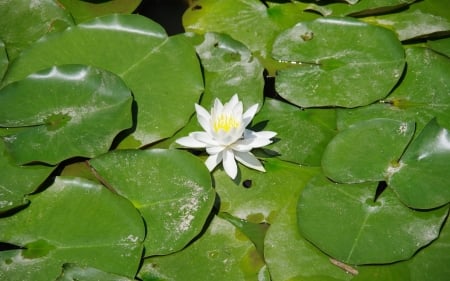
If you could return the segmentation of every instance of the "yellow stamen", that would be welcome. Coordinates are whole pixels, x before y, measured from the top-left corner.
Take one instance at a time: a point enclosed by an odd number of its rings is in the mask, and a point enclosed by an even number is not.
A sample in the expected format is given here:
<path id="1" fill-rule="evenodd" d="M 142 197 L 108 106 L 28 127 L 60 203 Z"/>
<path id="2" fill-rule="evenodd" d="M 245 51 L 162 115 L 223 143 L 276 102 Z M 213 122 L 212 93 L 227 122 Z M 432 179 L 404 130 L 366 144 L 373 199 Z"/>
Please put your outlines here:
<path id="1" fill-rule="evenodd" d="M 226 132 L 230 131 L 233 128 L 237 128 L 240 126 L 240 122 L 237 120 L 232 116 L 228 114 L 222 114 L 215 119 L 213 124 L 213 128 L 215 132 L 220 132 L 218 131 L 223 130 Z"/>

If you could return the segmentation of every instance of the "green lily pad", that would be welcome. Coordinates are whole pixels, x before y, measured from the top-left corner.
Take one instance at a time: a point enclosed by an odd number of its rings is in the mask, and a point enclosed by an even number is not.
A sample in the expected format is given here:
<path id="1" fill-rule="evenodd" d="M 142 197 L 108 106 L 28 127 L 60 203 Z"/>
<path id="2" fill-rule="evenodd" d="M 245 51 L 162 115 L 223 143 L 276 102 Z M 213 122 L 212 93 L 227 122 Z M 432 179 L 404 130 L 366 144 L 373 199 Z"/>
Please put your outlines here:
<path id="1" fill-rule="evenodd" d="M 252 243 L 236 228 L 230 223 L 218 217 L 214 217 L 206 232 L 197 240 L 182 251 L 166 256 L 153 257 L 145 259 L 138 276 L 142 281 L 161 280 L 203 280 L 207 279 L 221 281 L 240 280 L 269 280 L 266 268 Z M 259 275 L 262 279 L 258 279 Z"/>
<path id="2" fill-rule="evenodd" d="M 448 250 L 450 243 L 450 224 L 448 219 L 441 231 L 439 238 L 430 245 L 415 255 L 408 264 L 411 274 L 411 281 L 433 280 L 434 281 L 446 281 L 450 275 L 450 269 L 447 264 L 450 264 L 450 254 Z"/>
<path id="3" fill-rule="evenodd" d="M 57 177 L 53 185 L 40 194 L 30 197 L 31 205 L 27 208 L 12 216 L 0 219 L 0 241 L 13 244 L 24 248 L 14 250 L 0 251 L 0 279 L 15 281 L 29 280 L 42 281 L 54 280 L 61 273 L 61 266 L 65 263 L 76 263 L 82 266 L 94 267 L 107 272 L 123 275 L 133 279 L 139 266 L 143 248 L 143 242 L 145 234 L 143 221 L 138 212 L 128 200 L 114 194 L 102 186 L 81 178 L 71 178 Z"/>
<path id="4" fill-rule="evenodd" d="M 401 77 L 405 62 L 403 47 L 393 32 L 380 27 L 367 24 L 352 18 L 333 18 L 329 17 L 307 22 L 301 22 L 277 36 L 273 46 L 272 55 L 276 60 L 292 63 L 290 67 L 278 71 L 275 82 L 276 91 L 285 99 L 297 105 L 304 107 L 333 106 L 350 107 L 364 106 L 386 97 Z"/>
<path id="5" fill-rule="evenodd" d="M 56 1 L 40 0 L 26 1 L 0 0 L 0 38 L 5 42 L 9 58 L 11 61 L 18 56 L 20 52 L 29 46 L 42 36 L 53 31 L 61 31 L 74 24 L 70 14 L 61 7 Z"/>
<path id="6" fill-rule="evenodd" d="M 90 281 L 97 281 L 101 280 L 116 281 L 131 281 L 136 280 L 122 276 L 105 272 L 91 267 L 82 267 L 75 264 L 68 263 L 63 265 L 63 270 L 61 274 L 55 281 L 73 281 L 77 280 Z"/>
<path id="7" fill-rule="evenodd" d="M 16 163 L 28 163 L 37 161 L 52 164 L 56 164 L 63 160 L 76 156 L 93 157 L 109 150 L 112 142 L 118 133 L 132 125 L 131 104 L 133 99 L 130 91 L 119 77 L 109 72 L 88 66 L 74 65 L 64 65 L 40 71 L 31 75 L 24 79 L 6 86 L 0 90 L 0 127 L 23 128 L 3 138 L 7 149 Z"/>
<path id="8" fill-rule="evenodd" d="M 263 3 L 257 0 L 218 1 L 212 0 L 202 0 L 193 2 L 191 6 L 186 10 L 183 16 L 183 25 L 186 31 L 190 31 L 202 34 L 208 32 L 226 33 L 235 39 L 245 44 L 256 56 L 261 58 L 265 67 L 269 68 L 269 72 L 273 72 L 273 64 L 269 61 L 271 46 L 273 41 L 277 34 L 284 29 L 290 27 L 299 21 L 317 18 L 317 15 L 302 11 L 309 5 L 302 3 L 294 2 L 282 4 L 267 2 Z"/>
<path id="9" fill-rule="evenodd" d="M 272 281 L 280 281 L 293 280 L 323 281 L 351 280 L 353 276 L 330 262 L 329 257 L 322 252 L 300 235 L 297 224 L 297 214 L 296 210 L 298 198 L 293 197 L 280 212 L 267 232 L 264 247 L 265 251 L 264 256 L 271 275 Z"/>
<path id="10" fill-rule="evenodd" d="M 407 70 L 404 78 L 401 83 L 383 102 L 355 109 L 338 110 L 338 128 L 341 130 L 355 123 L 365 120 L 376 118 L 387 118 L 401 120 L 416 121 L 416 132 L 420 132 L 427 123 L 435 117 L 437 117 L 439 123 L 450 130 L 450 94 L 450 83 L 447 82 L 450 71 L 450 60 L 446 57 L 426 48 L 416 47 L 406 48 Z"/>
<path id="11" fill-rule="evenodd" d="M 130 14 L 138 7 L 142 0 L 119 0 L 97 1 L 82 1 L 62 0 L 58 0 L 71 14 L 78 23 L 97 17 L 109 14 L 117 13 L 121 13 Z"/>
<path id="12" fill-rule="evenodd" d="M 278 213 L 292 197 L 297 197 L 300 191 L 299 187 L 304 186 L 312 176 L 316 175 L 321 169 L 313 167 L 303 167 L 275 159 L 266 159 L 265 164 L 266 172 L 264 173 L 249 169 L 242 165 L 239 165 L 240 172 L 234 181 L 221 169 L 216 169 L 213 173 L 216 191 L 221 199 L 220 211 L 231 214 L 235 217 L 246 220 L 253 223 L 271 223 Z"/>
<path id="13" fill-rule="evenodd" d="M 383 181 L 389 176 L 398 164 L 400 158 L 414 134 L 415 129 L 414 122 L 405 122 L 389 119 L 374 119 L 360 122 L 337 134 L 335 138 L 331 140 L 324 152 L 322 160 L 322 167 L 325 175 L 335 181 L 343 183 L 356 183 L 370 181 Z"/>
<path id="14" fill-rule="evenodd" d="M 415 2 L 417 0 L 372 0 L 370 1 L 359 1 L 356 3 L 349 3 L 353 5 L 349 5 L 344 3 L 339 3 L 340 1 L 336 1 L 337 3 L 333 3 L 322 6 L 331 12 L 329 15 L 338 16 L 359 16 L 357 17 L 372 15 L 394 12 L 409 5 L 410 4 Z M 321 11 L 317 9 L 312 9 L 319 12 Z"/>
<path id="15" fill-rule="evenodd" d="M 23 205 L 27 202 L 24 197 L 37 189 L 45 180 L 56 167 L 34 164 L 36 165 L 19 166 L 14 164 L 7 153 L 5 149 L 3 141 L 0 141 L 0 178 L 2 179 L 0 185 L 0 213 L 17 207 Z"/>
<path id="16" fill-rule="evenodd" d="M 303 236 L 329 255 L 343 262 L 351 264 L 372 264 L 389 263 L 409 259 L 417 250 L 433 241 L 438 237 L 441 226 L 448 213 L 448 206 L 426 212 L 413 210 L 402 204 L 392 190 L 388 188 L 374 201 L 375 194 L 377 188 L 376 183 L 350 184 L 335 184 L 321 175 L 310 181 L 302 193 L 298 203 L 298 225 Z"/>
<path id="17" fill-rule="evenodd" d="M 110 152 L 89 161 L 91 165 L 105 182 L 119 194 L 130 200 L 141 213 L 147 225 L 147 235 L 144 243 L 146 250 L 145 256 L 168 254 L 180 250 L 200 233 L 210 213 L 215 200 L 215 193 L 211 186 L 211 178 L 205 165 L 199 159 L 187 152 L 179 150 L 167 150 L 155 149 L 153 150 L 121 150 Z"/>
<path id="18" fill-rule="evenodd" d="M 212 105 L 215 98 L 218 98 L 224 102 L 228 101 L 236 92 L 246 108 L 256 103 L 262 104 L 264 87 L 263 68 L 259 60 L 255 58 L 246 46 L 227 35 L 209 32 L 203 35 L 188 35 L 194 43 L 202 64 L 205 82 L 205 90 L 201 100 L 201 104 L 208 108 Z"/>
<path id="19" fill-rule="evenodd" d="M 450 181 L 449 177 L 450 147 L 450 135 L 449 130 L 440 127 L 434 119 L 423 129 L 421 133 L 410 145 L 401 159 L 398 167 L 393 172 L 389 180 L 389 185 L 397 194 L 402 202 L 413 208 L 428 209 L 438 207 L 447 203 L 450 201 Z"/>
<path id="20" fill-rule="evenodd" d="M 266 98 L 263 106 L 261 110 L 255 117 L 253 121 L 253 126 L 257 128 L 260 126 L 265 130 L 277 132 L 276 141 L 272 144 L 266 147 L 278 154 L 278 158 L 288 161 L 310 166 L 320 166 L 323 152 L 326 146 L 336 133 L 336 114 L 334 109 L 302 109 L 274 99 Z"/>
<path id="21" fill-rule="evenodd" d="M 427 46 L 435 51 L 444 55 L 450 58 L 450 38 L 446 38 L 442 39 L 429 41 L 427 42 Z"/>
<path id="22" fill-rule="evenodd" d="M 370 23 L 377 24 L 393 30 L 397 33 L 401 41 L 420 38 L 441 37 L 441 34 L 450 31 L 450 14 L 447 2 L 438 0 L 428 0 L 426 1 L 417 1 L 407 10 L 403 11 L 400 13 L 393 13 L 370 18 L 364 20 Z"/>
<path id="23" fill-rule="evenodd" d="M 163 28 L 154 22 L 142 16 L 136 15 L 119 15 L 115 14 L 94 19 L 70 28 L 61 33 L 43 38 L 14 61 L 5 77 L 6 83 L 20 79 L 33 71 L 54 65 L 77 63 L 91 65 L 108 70 L 120 76 L 132 91 L 136 101 L 135 112 L 137 124 L 131 136 L 122 141 L 121 146 L 134 148 L 142 146 L 170 136 L 185 125 L 190 116 L 194 111 L 193 104 L 198 101 L 203 88 L 203 81 L 199 64 L 194 48 L 183 35 L 168 37 Z"/>

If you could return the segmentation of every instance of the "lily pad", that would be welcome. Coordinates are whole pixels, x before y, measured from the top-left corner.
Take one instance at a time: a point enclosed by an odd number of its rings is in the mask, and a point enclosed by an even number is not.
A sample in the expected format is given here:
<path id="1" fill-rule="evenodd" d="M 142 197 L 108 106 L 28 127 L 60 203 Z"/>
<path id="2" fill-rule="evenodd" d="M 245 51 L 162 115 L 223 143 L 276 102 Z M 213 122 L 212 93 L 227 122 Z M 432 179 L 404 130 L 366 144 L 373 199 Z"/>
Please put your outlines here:
<path id="1" fill-rule="evenodd" d="M 273 64 L 269 61 L 271 46 L 273 41 L 277 34 L 286 28 L 290 27 L 301 20 L 307 20 L 317 18 L 317 15 L 303 11 L 307 4 L 295 2 L 280 4 L 269 2 L 262 3 L 261 1 L 254 0 L 221 1 L 209 0 L 194 1 L 191 6 L 186 10 L 183 16 L 183 25 L 186 30 L 202 34 L 208 32 L 225 33 L 245 44 L 256 56 L 261 58 L 265 67 L 269 68 L 269 72 L 273 72 Z"/>
<path id="2" fill-rule="evenodd" d="M 118 13 L 130 14 L 138 7 L 142 0 L 119 0 L 97 1 L 80 1 L 62 0 L 58 0 L 59 3 L 64 6 L 65 9 L 67 9 L 78 23 L 97 17 L 109 14 Z"/>
<path id="3" fill-rule="evenodd" d="M 130 278 L 134 278 L 140 262 L 143 249 L 143 242 L 145 234 L 143 221 L 138 212 L 128 200 L 114 194 L 101 185 L 79 178 L 71 178 L 57 177 L 53 185 L 40 194 L 30 197 L 31 205 L 13 216 L 0 219 L 0 241 L 23 247 L 15 250 L 0 251 L 0 279 L 15 281 L 30 280 L 43 281 L 54 280 L 60 274 L 62 265 L 67 262 L 74 263 L 84 266 L 94 267 L 104 271 L 123 275 Z"/>
<path id="4" fill-rule="evenodd" d="M 387 96 L 401 76 L 405 64 L 404 51 L 400 42 L 392 31 L 380 27 L 367 24 L 352 18 L 335 18 L 329 17 L 307 22 L 301 22 L 277 36 L 273 46 L 272 55 L 276 60 L 292 63 L 290 67 L 278 71 L 275 82 L 277 92 L 285 99 L 297 105 L 304 107 L 335 106 L 350 107 L 363 106 L 374 102 Z"/>
<path id="5" fill-rule="evenodd" d="M 28 47 L 43 35 L 55 31 L 61 31 L 74 24 L 70 14 L 59 5 L 56 1 L 40 0 L 26 1 L 0 0 L 0 37 L 6 45 L 8 56 L 11 61 L 19 55 L 19 53 Z"/>
<path id="6" fill-rule="evenodd" d="M 277 132 L 276 141 L 272 144 L 266 147 L 278 155 L 277 157 L 283 160 L 309 166 L 320 166 L 323 152 L 326 146 L 336 133 L 336 114 L 334 109 L 302 109 L 274 99 L 266 98 L 263 106 L 261 110 L 255 117 L 253 121 L 253 127 L 257 128 L 262 126 L 264 130 Z"/>
<path id="7" fill-rule="evenodd" d="M 397 194 L 402 202 L 413 208 L 424 209 L 428 209 L 435 208 L 450 202 L 450 181 L 449 177 L 450 147 L 450 133 L 448 129 L 441 128 L 434 118 L 422 131 L 420 135 L 413 141 L 406 151 L 399 164 L 389 179 L 389 185 Z"/>
<path id="8" fill-rule="evenodd" d="M 0 185 L 0 213 L 10 210 L 22 205 L 26 204 L 27 201 L 24 197 L 37 189 L 45 180 L 56 167 L 35 164 L 35 165 L 20 166 L 13 163 L 5 149 L 3 141 L 0 141 L 0 178 L 2 179 Z"/>
<path id="9" fill-rule="evenodd" d="M 40 71 L 31 75 L 24 79 L 6 86 L 0 90 L 0 126 L 10 128 L 23 128 L 3 138 L 7 149 L 16 163 L 23 164 L 37 161 L 54 164 L 75 156 L 92 157 L 108 151 L 114 138 L 118 133 L 132 125 L 131 104 L 133 99 L 130 91 L 119 77 L 109 72 L 88 66 L 74 65 L 64 65 Z"/>
<path id="10" fill-rule="evenodd" d="M 63 270 L 61 274 L 55 281 L 73 281 L 75 280 L 92 281 L 106 280 L 111 281 L 132 281 L 136 279 L 132 279 L 114 274 L 109 273 L 90 267 L 82 267 L 75 264 L 63 264 Z"/>
<path id="11" fill-rule="evenodd" d="M 344 3 L 339 3 L 340 1 L 334 1 L 338 3 L 331 3 L 322 7 L 330 11 L 330 15 L 337 16 L 356 16 L 360 17 L 363 16 L 374 15 L 393 12 L 405 7 L 412 3 L 413 3 L 417 0 L 372 0 L 370 1 L 357 1 L 357 3 L 349 3 L 353 5 L 349 5 Z M 316 10 L 319 12 L 321 10 Z"/>
<path id="12" fill-rule="evenodd" d="M 427 42 L 427 46 L 435 51 L 444 55 L 450 58 L 450 38 L 446 38 L 442 39 L 429 41 Z"/>
<path id="13" fill-rule="evenodd" d="M 383 181 L 389 176 L 398 164 L 401 156 L 414 134 L 415 129 L 414 122 L 405 122 L 389 119 L 374 119 L 360 122 L 337 134 L 335 138 L 331 140 L 324 152 L 322 160 L 322 167 L 325 175 L 334 181 L 344 183 L 355 183 L 371 181 Z"/>
<path id="14" fill-rule="evenodd" d="M 450 71 L 450 60 L 446 57 L 435 52 L 427 48 L 417 47 L 406 47 L 407 68 L 405 76 L 402 81 L 390 95 L 380 103 L 354 109 L 338 110 L 338 128 L 342 130 L 352 124 L 365 120 L 376 118 L 387 118 L 401 120 L 416 121 L 416 132 L 420 132 L 427 123 L 434 118 L 437 117 L 439 124 L 450 130 L 450 94 L 450 83 L 447 82 Z"/>
<path id="15" fill-rule="evenodd" d="M 303 167 L 290 163 L 275 159 L 267 159 L 265 162 L 266 173 L 262 173 L 239 165 L 240 173 L 234 181 L 221 169 L 216 169 L 213 174 L 215 184 L 215 188 L 220 198 L 220 211 L 228 213 L 238 218 L 246 220 L 253 223 L 271 223 L 278 213 L 292 197 L 298 197 L 300 191 L 299 187 L 303 186 L 315 175 L 320 171 L 320 168 L 310 167 Z"/>
<path id="16" fill-rule="evenodd" d="M 336 184 L 321 176 L 317 176 L 307 185 L 302 193 L 298 203 L 298 224 L 301 234 L 323 251 L 333 257 L 343 262 L 351 264 L 374 264 L 389 263 L 409 259 L 419 249 L 436 239 L 448 212 L 448 206 L 426 212 L 413 210 L 402 204 L 392 190 L 388 188 L 374 200 L 377 187 L 376 183 L 350 184 Z"/>
<path id="17" fill-rule="evenodd" d="M 397 33 L 400 40 L 412 40 L 410 39 L 441 37 L 441 34 L 450 32 L 450 14 L 447 2 L 438 0 L 428 0 L 426 1 L 417 1 L 406 10 L 400 13 L 393 13 L 365 19 L 364 20 L 370 23 L 377 24 L 393 30 Z"/>
<path id="18" fill-rule="evenodd" d="M 108 70 L 120 76 L 132 91 L 136 101 L 135 113 L 137 120 L 133 133 L 121 143 L 121 147 L 127 147 L 136 148 L 170 136 L 185 125 L 194 110 L 192 105 L 199 100 L 200 95 L 203 90 L 203 81 L 199 64 L 194 48 L 183 35 L 169 37 L 160 25 L 142 16 L 136 15 L 123 15 L 113 14 L 94 19 L 70 28 L 61 33 L 43 38 L 14 61 L 5 77 L 5 83 L 21 79 L 31 72 L 54 65 L 77 63 L 91 65 Z"/>
<path id="19" fill-rule="evenodd" d="M 252 243 L 236 228 L 230 223 L 218 217 L 214 217 L 206 232 L 197 240 L 182 251 L 166 256 L 152 257 L 145 259 L 138 276 L 142 281 L 161 280 L 205 280 L 205 278 L 219 281 L 242 280 L 258 280 L 258 276 L 262 276 L 260 280 L 269 280 L 266 268 Z"/>
<path id="20" fill-rule="evenodd" d="M 243 102 L 245 109 L 256 103 L 262 104 L 264 87 L 263 68 L 259 60 L 255 58 L 247 47 L 241 43 L 224 34 L 212 33 L 209 32 L 203 35 L 188 35 L 194 43 L 202 64 L 205 82 L 205 91 L 202 97 L 201 104 L 208 108 L 212 105 L 215 98 L 218 98 L 223 101 L 229 100 L 236 92 Z"/>
<path id="21" fill-rule="evenodd" d="M 302 236 L 299 232 L 297 224 L 297 214 L 296 210 L 298 198 L 293 197 L 280 212 L 267 232 L 264 245 L 265 252 L 264 256 L 271 275 L 272 281 L 284 281 L 288 280 L 297 281 L 303 280 L 314 281 L 323 281 L 351 280 L 353 276 L 330 262 L 329 257 L 319 250 Z"/>
<path id="22" fill-rule="evenodd" d="M 197 158 L 187 152 L 178 150 L 169 150 L 154 149 L 150 150 L 117 150 L 88 161 L 102 180 L 119 194 L 130 200 L 141 213 L 147 225 L 147 234 L 144 244 L 146 249 L 145 256 L 168 254 L 180 250 L 185 246 L 196 236 L 200 233 L 210 213 L 215 200 L 215 193 L 211 186 L 211 178 L 205 165 Z"/>

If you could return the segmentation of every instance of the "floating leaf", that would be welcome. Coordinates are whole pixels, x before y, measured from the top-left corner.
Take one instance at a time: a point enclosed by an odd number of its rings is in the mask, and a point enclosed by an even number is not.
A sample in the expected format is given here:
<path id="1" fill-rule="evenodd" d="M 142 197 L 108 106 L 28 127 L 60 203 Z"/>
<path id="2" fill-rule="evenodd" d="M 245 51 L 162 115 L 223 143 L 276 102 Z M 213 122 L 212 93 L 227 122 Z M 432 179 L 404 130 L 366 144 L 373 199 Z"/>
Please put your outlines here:
<path id="1" fill-rule="evenodd" d="M 68 10 L 78 23 L 97 17 L 109 14 L 118 13 L 123 13 L 127 14 L 131 13 L 138 7 L 142 0 L 119 0 L 97 1 L 80 1 L 62 0 L 58 0 L 59 4 L 60 3 Z"/>
<path id="2" fill-rule="evenodd" d="M 39 187 L 55 168 L 56 167 L 41 165 L 33 165 L 21 166 L 15 165 L 6 152 L 3 141 L 0 141 L 0 176 L 1 180 L 0 187 L 0 213 L 17 207 L 26 203 L 24 196 L 34 191 Z"/>
<path id="3" fill-rule="evenodd" d="M 299 191 L 299 187 L 306 184 L 311 177 L 317 174 L 321 170 L 317 168 L 302 167 L 297 165 L 274 159 L 268 159 L 265 162 L 266 174 L 261 172 L 246 168 L 242 165 L 239 166 L 241 172 L 234 181 L 230 179 L 222 169 L 218 169 L 213 173 L 215 184 L 215 188 L 220 198 L 221 203 L 220 207 L 220 211 L 228 213 L 238 218 L 242 219 L 255 223 L 260 223 L 264 222 L 271 223 L 278 213 L 292 197 L 298 197 Z"/>
<path id="4" fill-rule="evenodd" d="M 450 130 L 450 87 L 450 83 L 447 82 L 450 71 L 450 60 L 444 56 L 426 48 L 416 47 L 406 48 L 407 66 L 406 74 L 400 85 L 381 103 L 354 109 L 338 110 L 338 128 L 341 130 L 351 125 L 358 122 L 375 118 L 387 118 L 401 120 L 408 120 L 416 122 L 416 132 L 420 132 L 425 125 L 436 116 L 439 123 Z"/>
<path id="5" fill-rule="evenodd" d="M 7 69 L 9 63 L 5 47 L 5 44 L 0 39 L 0 81 L 1 81 Z"/>
<path id="6" fill-rule="evenodd" d="M 56 1 L 48 0 L 18 1 L 10 0 L 0 0 L 0 37 L 5 43 L 10 61 L 17 57 L 20 52 L 28 47 L 43 35 L 53 31 L 59 31 L 63 30 L 67 27 L 73 25 L 73 21 L 69 13 L 62 8 Z"/>
<path id="7" fill-rule="evenodd" d="M 369 1 L 359 1 L 351 5 L 350 5 L 336 1 L 338 3 L 332 3 L 323 7 L 330 10 L 330 15 L 337 16 L 359 16 L 357 17 L 372 15 L 387 13 L 393 12 L 405 7 L 412 3 L 413 3 L 417 0 L 373 0 Z"/>
<path id="8" fill-rule="evenodd" d="M 143 249 L 144 225 L 138 212 L 130 202 L 121 197 L 114 194 L 102 186 L 80 178 L 71 178 L 57 177 L 53 185 L 43 192 L 31 198 L 31 205 L 13 216 L 0 219 L 0 241 L 24 247 L 16 250 L 0 251 L 0 279 L 15 281 L 29 280 L 42 281 L 54 280 L 60 273 L 62 264 L 67 262 L 76 263 L 82 266 L 94 267 L 101 270 L 134 278 L 139 265 Z"/>
<path id="9" fill-rule="evenodd" d="M 299 23 L 293 27 L 281 33 L 274 42 L 272 54 L 276 60 L 293 63 L 290 67 L 280 70 L 277 74 L 275 82 L 276 90 L 282 97 L 295 104 L 304 107 L 331 106 L 355 107 L 369 104 L 386 96 L 398 81 L 402 73 L 405 61 L 403 48 L 393 32 L 383 28 L 367 24 L 351 18 L 320 18 L 314 21 Z"/>
<path id="10" fill-rule="evenodd" d="M 421 133 L 411 144 L 406 151 L 398 166 L 393 172 L 389 180 L 389 186 L 392 187 L 402 201 L 407 205 L 413 208 L 428 209 L 438 207 L 447 203 L 450 201 L 450 180 L 448 176 L 449 172 L 450 152 L 450 137 L 449 130 L 440 127 L 434 119 L 423 129 Z"/>
<path id="11" fill-rule="evenodd" d="M 90 281 L 97 281 L 101 280 L 116 281 L 132 281 L 136 279 L 132 279 L 114 274 L 109 273 L 90 267 L 81 267 L 74 264 L 63 264 L 63 270 L 61 274 L 55 281 L 73 281 L 77 280 Z"/>
<path id="12" fill-rule="evenodd" d="M 64 32 L 43 38 L 20 56 L 11 66 L 5 77 L 5 83 L 21 79 L 32 71 L 55 65 L 74 63 L 91 65 L 108 70 L 120 76 L 132 91 L 136 101 L 137 124 L 134 133 L 122 142 L 121 147 L 139 147 L 170 136 L 185 124 L 194 110 L 192 105 L 198 101 L 203 88 L 203 83 L 199 63 L 194 49 L 184 36 L 168 37 L 163 28 L 147 18 L 137 15 L 119 15 L 115 14 L 97 18 L 70 28 Z"/>
<path id="13" fill-rule="evenodd" d="M 359 122 L 336 135 L 336 137 L 330 141 L 323 155 L 322 162 L 322 167 L 326 176 L 337 182 L 350 183 L 356 183 L 370 181 L 383 181 L 388 177 L 398 162 L 406 147 L 414 134 L 415 127 L 413 122 L 405 122 L 389 119 L 373 119 L 371 120 Z"/>
<path id="14" fill-rule="evenodd" d="M 168 254 L 180 250 L 200 233 L 215 201 L 215 193 L 211 186 L 211 178 L 205 165 L 198 159 L 185 151 L 157 149 L 153 150 L 122 150 L 114 151 L 88 161 L 104 181 L 118 193 L 131 201 L 143 216 L 147 226 L 147 234 L 145 242 L 146 256 Z"/>
<path id="15" fill-rule="evenodd" d="M 264 256 L 271 275 L 272 281 L 301 280 L 316 281 L 328 280 L 332 281 L 341 280 L 343 281 L 352 279 L 352 275 L 348 274 L 343 270 L 335 266 L 330 262 L 329 257 L 314 246 L 301 236 L 298 230 L 296 209 L 298 198 L 292 197 L 274 220 L 267 233 L 264 245 L 265 252 Z M 302 185 L 297 188 L 303 189 Z"/>
<path id="16" fill-rule="evenodd" d="M 316 18 L 318 16 L 311 13 L 304 13 L 303 9 L 309 5 L 296 2 L 281 4 L 270 2 L 264 2 L 269 6 L 265 6 L 261 1 L 255 0 L 222 1 L 208 0 L 201 0 L 193 2 L 190 8 L 186 10 L 183 16 L 183 25 L 186 30 L 202 34 L 208 32 L 226 33 L 233 38 L 242 42 L 258 57 L 261 57 L 265 66 L 272 72 L 273 68 L 272 62 L 269 61 L 271 45 L 276 35 L 282 30 L 291 26 L 302 19 L 304 20 Z"/>
<path id="17" fill-rule="evenodd" d="M 416 1 L 409 9 L 404 11 L 401 13 L 393 13 L 365 19 L 365 21 L 383 26 L 393 30 L 398 34 L 399 39 L 403 41 L 406 40 L 435 36 L 439 38 L 441 33 L 450 32 L 450 14 L 447 2 L 439 0 L 428 0 L 426 1 Z"/>
<path id="18" fill-rule="evenodd" d="M 0 127 L 22 128 L 21 130 L 4 137 L 5 145 L 15 162 L 22 164 L 37 161 L 53 164 L 75 156 L 93 157 L 109 150 L 113 140 L 120 131 L 130 127 L 132 122 L 131 109 L 132 97 L 130 91 L 119 77 L 109 72 L 88 66 L 74 65 L 65 65 L 43 70 L 31 75 L 24 79 L 6 86 L 0 90 Z"/>
<path id="19" fill-rule="evenodd" d="M 429 47 L 435 51 L 444 55 L 450 58 L 450 38 L 446 38 L 442 39 L 430 41 L 427 42 L 428 47 Z"/>
<path id="20" fill-rule="evenodd" d="M 343 262 L 351 264 L 370 264 L 389 263 L 410 258 L 417 250 L 433 241 L 438 237 L 441 226 L 448 213 L 448 206 L 430 211 L 425 212 L 412 210 L 401 203 L 389 187 L 374 201 L 376 190 L 376 183 L 352 184 L 335 184 L 321 175 L 310 181 L 303 191 L 298 203 L 298 224 L 302 235 L 326 253 Z"/>
<path id="21" fill-rule="evenodd" d="M 197 240 L 182 251 L 166 256 L 152 257 L 144 260 L 144 263 L 138 275 L 143 281 L 160 280 L 205 280 L 205 278 L 218 281 L 243 280 L 257 280 L 257 277 L 266 278 L 261 280 L 269 280 L 267 274 L 266 268 L 252 243 L 237 229 L 230 223 L 218 217 L 215 217 L 204 234 Z"/>
<path id="22" fill-rule="evenodd" d="M 264 126 L 264 130 L 277 132 L 276 140 L 274 144 L 267 146 L 267 148 L 279 154 L 278 158 L 288 161 L 311 166 L 320 166 L 323 152 L 328 143 L 336 133 L 335 109 L 326 110 L 322 109 L 299 109 L 299 108 L 274 99 L 267 98 L 261 110 L 254 118 L 253 123 L 254 127 Z"/>
<path id="23" fill-rule="evenodd" d="M 197 52 L 201 60 L 204 76 L 206 89 L 202 98 L 201 104 L 208 108 L 213 104 L 214 98 L 218 98 L 223 101 L 229 100 L 236 92 L 243 101 L 244 107 L 248 107 L 256 103 L 262 104 L 264 83 L 263 74 L 263 68 L 259 60 L 255 58 L 245 45 L 224 34 L 211 33 L 207 33 L 203 35 L 192 35 L 191 40 L 195 42 Z M 194 41 L 202 41 L 197 43 Z"/>

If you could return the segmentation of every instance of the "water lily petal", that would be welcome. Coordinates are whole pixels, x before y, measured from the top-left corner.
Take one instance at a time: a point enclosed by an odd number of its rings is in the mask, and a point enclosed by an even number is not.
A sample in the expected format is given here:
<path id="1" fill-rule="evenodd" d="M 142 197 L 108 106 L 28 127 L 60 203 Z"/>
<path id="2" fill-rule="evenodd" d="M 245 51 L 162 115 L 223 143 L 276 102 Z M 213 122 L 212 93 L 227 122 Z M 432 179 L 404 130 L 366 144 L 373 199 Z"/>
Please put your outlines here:
<path id="1" fill-rule="evenodd" d="M 205 162 L 205 164 L 207 167 L 209 171 L 215 170 L 213 169 L 222 161 L 223 155 L 222 153 L 217 153 L 219 154 L 210 155 Z"/>
<path id="2" fill-rule="evenodd" d="M 205 148 L 206 146 L 206 144 L 197 140 L 194 138 L 190 136 L 186 136 L 188 137 L 183 137 L 176 140 L 176 144 L 177 143 L 183 146 L 193 148 Z"/>
<path id="3" fill-rule="evenodd" d="M 198 141 L 207 144 L 203 147 L 212 146 L 217 146 L 220 144 L 212 138 L 211 135 L 206 132 L 193 132 L 188 135 L 190 136 Z"/>
<path id="4" fill-rule="evenodd" d="M 226 173 L 233 179 L 235 179 L 237 175 L 237 165 L 235 161 L 234 154 L 232 150 L 231 150 L 228 149 L 223 151 L 223 166 Z"/>
<path id="5" fill-rule="evenodd" d="M 224 146 L 211 146 L 206 148 L 206 152 L 211 155 L 217 154 L 223 151 L 226 147 Z"/>
<path id="6" fill-rule="evenodd" d="M 249 138 L 254 137 L 270 139 L 277 135 L 277 133 L 272 131 L 261 131 L 257 132 L 250 130 L 246 129 L 244 132 L 244 138 Z"/>
<path id="7" fill-rule="evenodd" d="M 247 109 L 247 110 L 243 115 L 242 119 L 243 125 L 245 128 L 250 123 L 256 113 L 258 109 L 259 104 L 256 104 Z"/>
<path id="8" fill-rule="evenodd" d="M 201 106 L 197 104 L 195 104 L 195 108 L 197 115 L 197 119 L 202 128 L 207 132 L 210 132 L 211 130 L 211 121 L 210 123 L 211 117 L 209 113 L 206 109 Z"/>
<path id="9" fill-rule="evenodd" d="M 263 172 L 265 172 L 265 170 L 261 163 L 252 153 L 248 152 L 242 152 L 236 151 L 235 153 L 235 157 L 237 161 L 250 168 Z"/>
<path id="10" fill-rule="evenodd" d="M 213 108 L 211 110 L 211 115 L 212 119 L 215 119 L 217 115 L 219 115 L 221 114 L 223 110 L 223 106 L 221 102 L 217 97 L 214 102 Z"/>

